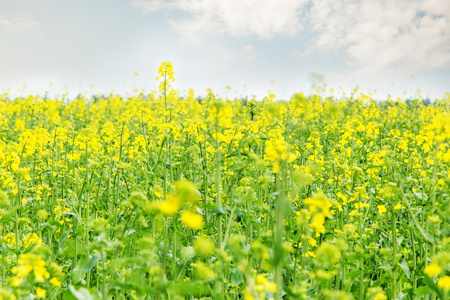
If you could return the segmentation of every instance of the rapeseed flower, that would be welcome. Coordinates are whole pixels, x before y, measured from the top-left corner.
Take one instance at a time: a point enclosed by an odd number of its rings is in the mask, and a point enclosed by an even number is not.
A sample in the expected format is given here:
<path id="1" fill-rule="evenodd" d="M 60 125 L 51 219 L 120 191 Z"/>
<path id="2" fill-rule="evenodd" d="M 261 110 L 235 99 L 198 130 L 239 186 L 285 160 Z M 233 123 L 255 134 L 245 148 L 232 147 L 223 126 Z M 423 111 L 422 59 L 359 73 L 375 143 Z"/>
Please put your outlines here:
<path id="1" fill-rule="evenodd" d="M 181 202 L 187 202 L 194 203 L 200 198 L 200 194 L 199 192 L 193 183 L 184 179 L 175 182 L 175 187 L 177 194 L 177 195 Z"/>
<path id="2" fill-rule="evenodd" d="M 437 275 L 441 274 L 443 270 L 441 266 L 437 265 L 438 264 L 431 263 L 431 264 L 426 267 L 425 266 L 424 273 L 431 277 L 437 276 Z"/>
<path id="3" fill-rule="evenodd" d="M 446 276 L 448 275 L 441 277 L 438 281 L 437 285 L 445 291 L 450 291 L 450 276 Z"/>
<path id="4" fill-rule="evenodd" d="M 387 210 L 385 205 L 377 205 L 378 213 L 381 214 L 385 213 Z"/>
<path id="5" fill-rule="evenodd" d="M 198 261 L 191 264 L 191 265 L 194 269 L 197 276 L 201 279 L 206 280 L 210 280 L 214 279 L 217 275 L 215 271 L 209 266 L 205 264 L 205 263 L 201 261 Z"/>
<path id="6" fill-rule="evenodd" d="M 1 287 L 0 288 L 0 299 L 3 300 L 15 300 L 17 299 L 15 295 L 11 292 Z"/>
<path id="7" fill-rule="evenodd" d="M 61 281 L 59 280 L 55 277 L 54 277 L 49 280 L 49 281 L 51 285 L 56 287 L 61 286 Z"/>
<path id="8" fill-rule="evenodd" d="M 278 139 L 276 140 L 269 141 L 266 147 L 266 157 L 269 161 L 273 162 L 273 172 L 278 173 L 280 166 L 280 162 L 284 161 L 289 163 L 295 160 L 296 156 L 290 149 L 289 144 L 283 140 Z"/>
<path id="9" fill-rule="evenodd" d="M 42 299 L 46 297 L 46 295 L 47 291 L 45 289 L 38 287 L 37 286 L 36 293 L 36 297 L 38 298 L 42 298 Z"/>
<path id="10" fill-rule="evenodd" d="M 194 240 L 194 244 L 196 252 L 201 255 L 205 256 L 209 255 L 214 251 L 215 247 L 214 242 L 211 238 L 204 236 L 200 236 Z"/>
<path id="11" fill-rule="evenodd" d="M 180 208 L 180 202 L 178 197 L 174 195 L 170 194 L 168 194 L 166 199 L 159 204 L 159 208 L 162 213 L 166 215 L 173 215 L 173 214 L 177 213 Z"/>
<path id="12" fill-rule="evenodd" d="M 401 203 L 399 203 L 394 206 L 394 210 L 398 210 L 405 209 L 405 205 L 404 207 Z"/>
<path id="13" fill-rule="evenodd" d="M 203 216 L 197 213 L 192 212 L 185 210 L 181 213 L 181 220 L 186 226 L 187 227 L 191 229 L 202 229 L 203 227 Z"/>

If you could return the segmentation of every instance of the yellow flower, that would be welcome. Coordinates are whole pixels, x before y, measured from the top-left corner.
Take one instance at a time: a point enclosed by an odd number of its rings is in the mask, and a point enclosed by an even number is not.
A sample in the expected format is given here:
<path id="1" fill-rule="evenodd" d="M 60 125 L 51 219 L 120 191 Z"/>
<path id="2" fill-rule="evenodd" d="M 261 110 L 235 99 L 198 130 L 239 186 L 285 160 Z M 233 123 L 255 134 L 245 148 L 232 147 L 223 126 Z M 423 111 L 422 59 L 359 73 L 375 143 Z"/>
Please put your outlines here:
<path id="1" fill-rule="evenodd" d="M 354 216 L 353 215 L 357 214 L 357 210 L 352 210 L 349 214 L 350 216 Z"/>
<path id="2" fill-rule="evenodd" d="M 307 257 L 311 257 L 315 258 L 316 256 L 314 252 L 310 251 L 307 252 L 303 254 L 302 255 L 302 256 Z"/>
<path id="3" fill-rule="evenodd" d="M 22 283 L 22 279 L 16 276 L 14 277 L 13 278 L 10 284 L 12 285 L 10 286 L 17 287 Z"/>
<path id="4" fill-rule="evenodd" d="M 166 62 L 162 62 L 158 70 L 158 75 L 157 80 L 159 80 L 161 76 L 162 81 L 159 86 L 159 91 L 164 91 L 165 87 L 166 89 L 167 87 L 164 83 L 164 79 L 168 81 L 170 81 L 169 80 L 173 82 L 175 81 L 173 69 L 173 66 L 171 62 L 165 61 Z"/>
<path id="5" fill-rule="evenodd" d="M 431 263 L 431 264 L 426 267 L 425 266 L 424 273 L 431 277 L 441 274 L 442 270 L 442 267 L 433 263 Z"/>
<path id="6" fill-rule="evenodd" d="M 38 298 L 45 298 L 46 296 L 46 290 L 39 287 L 37 287 L 36 292 L 37 299 Z"/>
<path id="7" fill-rule="evenodd" d="M 204 262 L 200 261 L 196 262 L 191 264 L 195 271 L 197 276 L 201 279 L 206 280 L 214 279 L 217 276 L 214 270 L 209 266 L 207 266 Z"/>
<path id="8" fill-rule="evenodd" d="M 255 300 L 255 299 L 251 292 L 250 291 L 246 291 L 248 292 L 245 292 L 244 297 L 245 300 Z"/>
<path id="9" fill-rule="evenodd" d="M 41 245 L 42 243 L 42 241 L 36 233 L 31 233 L 33 234 L 28 234 L 24 239 L 24 246 L 27 247 L 31 246 L 32 245 Z"/>
<path id="10" fill-rule="evenodd" d="M 188 181 L 188 180 L 183 179 L 176 182 L 175 183 L 175 188 L 177 192 L 177 196 L 180 198 L 181 202 L 191 202 L 195 203 L 200 197 L 200 193 L 199 192 L 193 183 Z"/>
<path id="11" fill-rule="evenodd" d="M 382 292 L 377 293 L 374 297 L 373 300 L 386 300 L 387 298 L 387 296 Z"/>
<path id="12" fill-rule="evenodd" d="M 317 237 L 320 233 L 324 233 L 325 231 L 324 225 L 325 221 L 325 216 L 321 213 L 315 214 L 310 225 L 311 227 L 315 229 L 316 235 Z"/>
<path id="13" fill-rule="evenodd" d="M 445 291 L 449 291 L 450 289 L 450 276 L 444 276 L 438 280 L 438 286 L 444 290 Z"/>
<path id="14" fill-rule="evenodd" d="M 186 210 L 181 213 L 181 220 L 188 228 L 193 229 L 202 229 L 203 227 L 203 219 L 202 215 L 188 211 L 187 212 Z"/>
<path id="15" fill-rule="evenodd" d="M 405 208 L 405 206 L 404 206 L 399 203 L 400 204 L 395 205 L 394 208 L 396 210 L 400 210 Z"/>
<path id="16" fill-rule="evenodd" d="M 366 208 L 370 206 L 368 203 L 367 203 L 357 202 L 359 203 L 355 203 L 355 208 L 357 209 Z"/>
<path id="17" fill-rule="evenodd" d="M 213 252 L 215 248 L 213 240 L 208 237 L 204 236 L 200 236 L 194 241 L 195 251 L 201 255 L 207 256 Z"/>
<path id="18" fill-rule="evenodd" d="M 169 194 L 166 199 L 166 200 L 160 203 L 159 208 L 162 213 L 166 215 L 171 215 L 177 212 L 178 212 L 179 208 L 180 208 L 180 204 L 178 199 L 175 195 Z"/>
<path id="19" fill-rule="evenodd" d="M 51 285 L 56 286 L 61 286 L 61 282 L 56 278 L 54 277 L 49 281 Z"/>
<path id="20" fill-rule="evenodd" d="M 258 274 L 256 278 L 256 283 L 259 284 L 264 284 L 269 281 L 268 280 L 268 279 L 262 275 L 260 274 Z"/>
<path id="21" fill-rule="evenodd" d="M 377 205 L 379 215 L 380 214 L 382 214 L 387 211 L 386 206 L 384 205 Z"/>
<path id="22" fill-rule="evenodd" d="M 21 277 L 26 277 L 30 274 L 33 269 L 34 268 L 30 265 L 20 265 L 12 270 L 13 272 L 14 273 Z"/>
<path id="23" fill-rule="evenodd" d="M 278 174 L 279 169 L 279 165 L 280 161 L 285 161 L 289 163 L 295 160 L 296 155 L 291 152 L 289 144 L 282 140 L 278 139 L 273 141 L 268 142 L 266 149 L 266 157 L 269 161 L 273 162 L 273 172 Z"/>
<path id="24" fill-rule="evenodd" d="M 277 288 L 277 287 L 276 283 L 272 282 L 271 282 L 267 284 L 266 285 L 267 292 L 268 291 L 272 293 L 275 293 Z"/>

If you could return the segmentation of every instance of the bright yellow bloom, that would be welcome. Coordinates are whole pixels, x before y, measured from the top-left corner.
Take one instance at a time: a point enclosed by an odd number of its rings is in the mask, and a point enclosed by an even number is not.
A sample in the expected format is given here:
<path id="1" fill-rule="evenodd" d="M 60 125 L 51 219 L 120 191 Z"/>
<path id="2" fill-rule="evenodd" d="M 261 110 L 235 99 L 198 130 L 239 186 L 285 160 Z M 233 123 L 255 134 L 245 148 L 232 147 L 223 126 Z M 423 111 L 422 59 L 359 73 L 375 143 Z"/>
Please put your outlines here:
<path id="1" fill-rule="evenodd" d="M 159 208 L 162 213 L 166 215 L 172 215 L 176 213 L 180 208 L 180 204 L 177 196 L 170 194 L 165 198 L 167 199 L 159 204 Z"/>
<path id="2" fill-rule="evenodd" d="M 315 258 L 316 256 L 314 252 L 310 251 L 309 251 L 304 254 L 302 254 L 302 256 L 307 257 L 311 257 Z"/>
<path id="3" fill-rule="evenodd" d="M 37 299 L 38 298 L 45 298 L 46 296 L 46 290 L 39 287 L 37 287 L 36 292 Z"/>
<path id="4" fill-rule="evenodd" d="M 166 62 L 162 62 L 158 70 L 158 75 L 157 80 L 161 79 L 162 80 L 160 83 L 159 87 L 159 91 L 164 91 L 165 87 L 167 90 L 167 81 L 170 81 L 175 82 L 174 74 L 173 70 L 173 66 L 171 62 L 165 61 Z"/>
<path id="5" fill-rule="evenodd" d="M 278 174 L 280 164 L 279 166 L 280 161 L 285 161 L 289 163 L 295 161 L 296 155 L 291 152 L 289 144 L 282 140 L 278 139 L 273 141 L 268 142 L 266 149 L 266 157 L 269 161 L 273 162 L 273 172 Z"/>
<path id="6" fill-rule="evenodd" d="M 266 285 L 267 292 L 268 291 L 272 293 L 275 293 L 277 288 L 277 287 L 276 283 L 272 282 L 268 283 Z"/>
<path id="7" fill-rule="evenodd" d="M 42 241 L 36 233 L 31 233 L 33 234 L 28 234 L 28 235 L 24 237 L 24 246 L 27 247 L 31 246 L 32 245 L 41 245 L 42 243 Z"/>
<path id="8" fill-rule="evenodd" d="M 317 213 L 319 214 L 315 214 L 310 225 L 311 227 L 315 229 L 316 235 L 317 236 L 319 236 L 320 233 L 324 233 L 325 231 L 324 225 L 325 221 L 325 216 L 321 213 Z"/>
<path id="9" fill-rule="evenodd" d="M 200 198 L 200 194 L 199 192 L 193 183 L 187 180 L 183 179 L 176 182 L 175 183 L 175 188 L 177 192 L 177 196 L 180 198 L 181 202 L 190 202 L 194 203 Z"/>
<path id="10" fill-rule="evenodd" d="M 252 294 L 252 293 L 248 291 L 244 293 L 244 299 L 247 300 L 255 300 L 255 298 Z"/>
<path id="11" fill-rule="evenodd" d="M 269 281 L 268 280 L 268 279 L 261 274 L 258 274 L 256 278 L 256 283 L 259 284 L 264 284 Z"/>
<path id="12" fill-rule="evenodd" d="M 380 214 L 382 214 L 386 212 L 387 210 L 385 205 L 377 205 L 379 215 Z"/>
<path id="13" fill-rule="evenodd" d="M 358 209 L 364 208 L 368 208 L 370 205 L 367 203 L 357 202 L 359 203 L 355 203 L 355 208 Z"/>
<path id="14" fill-rule="evenodd" d="M 438 280 L 438 286 L 444 290 L 445 291 L 449 291 L 450 289 L 450 276 L 448 276 L 446 275 Z"/>
<path id="15" fill-rule="evenodd" d="M 61 282 L 56 278 L 54 277 L 49 281 L 51 285 L 56 286 L 61 286 Z"/>
<path id="16" fill-rule="evenodd" d="M 424 273 L 431 277 L 441 274 L 442 270 L 442 267 L 433 263 L 431 263 L 431 264 L 426 267 L 425 266 Z"/>
<path id="17" fill-rule="evenodd" d="M 214 251 L 215 247 L 213 240 L 208 237 L 204 236 L 201 236 L 194 240 L 194 244 L 196 252 L 202 255 L 206 256 L 210 254 Z"/>
<path id="18" fill-rule="evenodd" d="M 308 242 L 312 247 L 317 246 L 317 241 L 314 239 L 310 238 L 308 241 Z"/>
<path id="19" fill-rule="evenodd" d="M 188 228 L 193 229 L 202 229 L 203 227 L 203 216 L 197 213 L 194 213 L 186 210 L 181 213 L 181 220 Z"/>
<path id="20" fill-rule="evenodd" d="M 387 296 L 382 292 L 377 293 L 374 297 L 373 300 L 386 300 L 387 298 Z"/>
<path id="21" fill-rule="evenodd" d="M 197 262 L 191 264 L 195 271 L 197 276 L 202 279 L 205 280 L 209 280 L 213 279 L 217 276 L 215 272 L 212 268 L 201 261 L 197 261 Z"/>
<path id="22" fill-rule="evenodd" d="M 396 210 L 400 210 L 405 208 L 406 207 L 401 204 L 399 202 L 398 204 L 394 206 L 395 211 Z"/>
<path id="23" fill-rule="evenodd" d="M 12 285 L 10 286 L 17 287 L 22 283 L 22 279 L 16 276 L 14 277 L 13 278 L 10 284 Z"/>

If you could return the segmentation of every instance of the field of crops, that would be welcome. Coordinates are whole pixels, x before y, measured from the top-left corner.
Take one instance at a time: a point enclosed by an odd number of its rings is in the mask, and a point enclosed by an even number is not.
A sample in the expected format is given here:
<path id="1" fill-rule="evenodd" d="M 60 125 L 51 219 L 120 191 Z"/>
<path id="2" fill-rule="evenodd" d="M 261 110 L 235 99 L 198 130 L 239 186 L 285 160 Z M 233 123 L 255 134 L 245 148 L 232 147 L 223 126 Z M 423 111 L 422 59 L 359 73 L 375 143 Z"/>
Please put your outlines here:
<path id="1" fill-rule="evenodd" d="M 163 63 L 159 71 L 159 92 L 125 98 L 115 95 L 70 100 L 46 99 L 38 96 L 12 99 L 0 94 L 0 299 L 376 299 L 449 299 L 450 292 L 450 94 L 426 106 L 422 100 L 377 102 L 364 95 L 338 99 L 296 94 L 288 101 L 276 101 L 273 94 L 261 101 L 240 99 L 224 100 L 211 93 L 199 101 L 192 93 L 184 100 L 177 95 L 171 63 Z"/>

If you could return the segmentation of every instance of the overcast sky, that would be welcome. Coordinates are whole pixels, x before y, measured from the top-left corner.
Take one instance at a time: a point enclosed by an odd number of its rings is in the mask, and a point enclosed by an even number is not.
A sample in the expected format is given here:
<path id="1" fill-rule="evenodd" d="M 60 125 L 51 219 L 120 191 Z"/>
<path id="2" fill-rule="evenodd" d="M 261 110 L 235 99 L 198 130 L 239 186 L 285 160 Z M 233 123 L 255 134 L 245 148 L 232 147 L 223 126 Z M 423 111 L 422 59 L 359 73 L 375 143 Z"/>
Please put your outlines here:
<path id="1" fill-rule="evenodd" d="M 337 91 L 341 85 L 347 93 L 358 84 L 365 93 L 376 90 L 376 98 L 382 99 L 388 95 L 412 97 L 420 87 L 423 97 L 440 98 L 450 90 L 450 0 L 321 0 L 315 1 L 295 0 L 25 0 L 0 0 L 0 92 L 8 91 L 19 95 L 45 92 L 75 95 L 80 92 L 108 94 L 112 91 L 125 95 L 133 94 L 133 89 L 149 91 L 156 89 L 157 68 L 163 60 L 173 61 L 177 87 L 183 96 L 190 87 L 200 96 L 208 88 L 225 97 L 245 96 L 261 98 L 271 90 L 280 99 L 287 99 L 296 92 L 311 94 L 313 83 L 325 83 Z"/>

